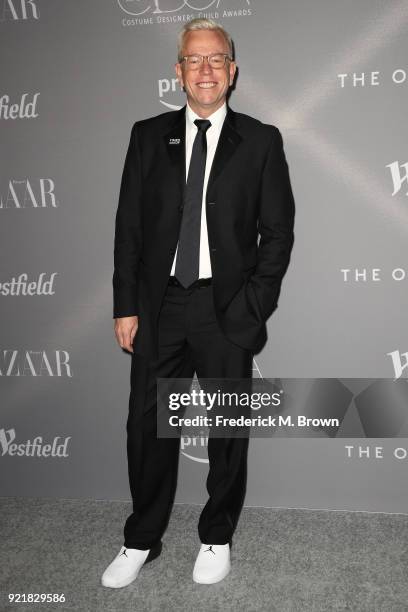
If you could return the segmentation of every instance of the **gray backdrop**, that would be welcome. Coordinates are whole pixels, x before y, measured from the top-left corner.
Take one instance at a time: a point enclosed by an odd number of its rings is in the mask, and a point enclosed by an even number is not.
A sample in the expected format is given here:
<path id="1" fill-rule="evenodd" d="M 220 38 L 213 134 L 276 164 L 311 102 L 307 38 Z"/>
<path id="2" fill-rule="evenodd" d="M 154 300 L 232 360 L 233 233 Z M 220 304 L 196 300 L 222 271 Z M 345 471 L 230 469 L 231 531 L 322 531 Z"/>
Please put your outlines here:
<path id="1" fill-rule="evenodd" d="M 268 323 L 269 342 L 254 362 L 254 377 L 406 378 L 408 367 L 407 315 L 408 307 L 407 249 L 408 191 L 407 138 L 408 5 L 407 1 L 353 0 L 278 0 L 160 0 L 76 0 L 0 0 L 0 219 L 2 254 L 0 262 L 1 346 L 0 492 L 6 495 L 130 500 L 127 477 L 125 433 L 129 389 L 130 355 L 119 349 L 113 334 L 112 289 L 114 220 L 124 159 L 133 121 L 181 107 L 186 97 L 175 82 L 176 36 L 184 21 L 205 12 L 228 28 L 235 42 L 239 76 L 229 103 L 232 108 L 278 126 L 283 135 L 297 209 L 293 258 L 283 284 L 279 307 Z M 407 429 L 394 438 L 315 438 L 251 440 L 246 505 L 407 512 Z M 182 449 L 177 502 L 205 502 L 206 448 L 191 445 Z M 352 401 L 345 417 L 359 419 Z M 32 456 L 32 443 L 35 437 L 42 456 Z"/>

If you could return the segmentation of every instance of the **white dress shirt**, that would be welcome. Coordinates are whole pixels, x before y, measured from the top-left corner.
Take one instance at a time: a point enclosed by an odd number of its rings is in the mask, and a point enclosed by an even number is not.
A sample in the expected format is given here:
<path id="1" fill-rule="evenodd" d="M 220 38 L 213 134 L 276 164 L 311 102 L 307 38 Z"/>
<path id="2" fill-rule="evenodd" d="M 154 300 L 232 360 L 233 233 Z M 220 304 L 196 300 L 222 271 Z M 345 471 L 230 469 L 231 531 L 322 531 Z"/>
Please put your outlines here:
<path id="1" fill-rule="evenodd" d="M 206 213 L 206 193 L 209 176 L 217 145 L 222 127 L 227 111 L 226 102 L 207 118 L 212 123 L 206 132 L 207 144 L 207 153 L 203 189 L 201 216 L 200 247 L 199 260 L 199 278 L 206 278 L 212 276 L 211 263 L 209 250 L 207 226 Z M 194 119 L 203 119 L 194 112 L 187 102 L 186 109 L 186 141 L 185 145 L 186 165 L 186 180 L 187 182 L 188 172 L 194 140 L 198 130 L 197 126 L 194 123 Z M 178 244 L 177 247 L 170 275 L 175 275 L 175 268 L 178 248 Z"/>

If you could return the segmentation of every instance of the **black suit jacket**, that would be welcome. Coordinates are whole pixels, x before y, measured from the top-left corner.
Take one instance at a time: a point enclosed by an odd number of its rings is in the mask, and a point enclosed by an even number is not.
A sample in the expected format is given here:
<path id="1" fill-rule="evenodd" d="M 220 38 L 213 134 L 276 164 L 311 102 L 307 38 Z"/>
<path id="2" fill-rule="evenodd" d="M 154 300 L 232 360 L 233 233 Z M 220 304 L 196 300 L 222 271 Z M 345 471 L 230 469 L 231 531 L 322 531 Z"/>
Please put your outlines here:
<path id="1" fill-rule="evenodd" d="M 233 342 L 256 353 L 262 348 L 266 340 L 266 321 L 277 307 L 282 279 L 287 269 L 294 240 L 293 232 L 295 208 L 281 133 L 278 128 L 227 107 L 227 113 L 222 127 L 209 178 L 206 195 L 206 213 L 213 282 L 214 302 L 218 322 L 225 335 Z M 139 327 L 133 343 L 134 352 L 152 358 L 157 358 L 157 323 L 179 237 L 185 186 L 185 107 L 135 122 L 132 129 L 123 171 L 115 223 L 113 287 L 114 301 L 113 318 L 139 315 Z"/>

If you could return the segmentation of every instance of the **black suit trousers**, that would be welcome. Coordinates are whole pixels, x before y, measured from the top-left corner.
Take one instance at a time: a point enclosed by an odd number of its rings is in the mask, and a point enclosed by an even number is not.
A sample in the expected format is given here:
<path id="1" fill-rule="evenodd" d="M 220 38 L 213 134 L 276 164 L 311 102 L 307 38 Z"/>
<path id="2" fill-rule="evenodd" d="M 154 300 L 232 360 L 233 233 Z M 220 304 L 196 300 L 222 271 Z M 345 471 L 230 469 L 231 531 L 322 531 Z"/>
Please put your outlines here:
<path id="1" fill-rule="evenodd" d="M 202 388 L 201 379 L 210 378 L 229 378 L 252 379 L 252 367 L 253 353 L 233 343 L 227 339 L 220 329 L 215 315 L 212 285 L 187 289 L 168 285 L 158 319 L 159 353 L 157 360 L 148 361 L 146 357 L 133 353 L 131 364 L 129 410 L 126 428 L 129 481 L 133 504 L 133 511 L 127 519 L 124 528 L 124 545 L 130 548 L 149 549 L 159 542 L 168 524 L 176 490 L 180 445 L 180 438 L 161 438 L 157 436 L 156 378 L 183 378 L 192 380 L 195 372 Z M 225 544 L 231 541 L 243 505 L 246 488 L 248 437 L 212 437 L 210 432 L 208 443 L 209 470 L 206 483 L 209 497 L 200 515 L 198 531 L 201 542 L 207 544 Z"/>

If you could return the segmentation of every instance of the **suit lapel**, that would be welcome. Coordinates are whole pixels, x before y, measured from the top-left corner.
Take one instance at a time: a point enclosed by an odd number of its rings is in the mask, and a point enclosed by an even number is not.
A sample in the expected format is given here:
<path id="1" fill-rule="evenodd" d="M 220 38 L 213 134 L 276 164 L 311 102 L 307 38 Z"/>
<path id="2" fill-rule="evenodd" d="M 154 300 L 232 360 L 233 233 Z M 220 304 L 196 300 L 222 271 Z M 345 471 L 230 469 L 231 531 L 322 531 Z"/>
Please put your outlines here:
<path id="1" fill-rule="evenodd" d="M 242 138 L 236 129 L 236 114 L 227 104 L 227 112 L 221 131 L 214 157 L 208 181 L 207 190 L 207 200 L 209 199 L 209 195 L 214 183 L 221 174 L 222 171 L 240 143 Z"/>
<path id="2" fill-rule="evenodd" d="M 175 177 L 180 191 L 181 202 L 184 198 L 186 179 L 185 153 L 186 123 L 185 116 L 186 104 L 177 112 L 172 128 L 166 132 L 164 136 L 165 145 L 175 173 Z M 227 104 L 227 113 L 221 131 L 214 157 L 208 181 L 207 190 L 207 201 L 209 198 L 210 190 L 238 146 L 242 139 L 236 128 L 236 114 Z"/>
<path id="3" fill-rule="evenodd" d="M 176 111 L 176 118 L 170 130 L 165 133 L 164 138 L 165 145 L 175 174 L 175 180 L 179 190 L 180 197 L 177 205 L 184 199 L 185 177 L 185 149 L 186 125 L 185 116 L 186 104 L 180 110 Z"/>

